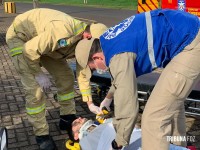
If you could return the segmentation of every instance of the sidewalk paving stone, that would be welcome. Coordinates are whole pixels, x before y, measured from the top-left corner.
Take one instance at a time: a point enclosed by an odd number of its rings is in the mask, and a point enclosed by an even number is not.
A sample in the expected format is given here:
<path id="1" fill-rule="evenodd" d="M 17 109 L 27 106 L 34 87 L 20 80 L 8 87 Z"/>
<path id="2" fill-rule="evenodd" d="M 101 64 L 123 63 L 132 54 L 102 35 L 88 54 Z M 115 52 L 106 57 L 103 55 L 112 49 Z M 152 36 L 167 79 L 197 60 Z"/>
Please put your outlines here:
<path id="1" fill-rule="evenodd" d="M 0 126 L 5 126 L 8 130 L 8 150 L 35 150 L 39 149 L 36 143 L 32 128 L 27 119 L 25 109 L 25 96 L 23 88 L 21 83 L 20 78 L 15 69 L 11 60 L 11 58 L 8 53 L 8 47 L 5 40 L 5 37 L 7 29 L 10 25 L 14 18 L 17 14 L 8 14 L 4 13 L 3 6 L 0 6 Z M 47 118 L 49 125 L 50 134 L 51 134 L 59 150 L 65 150 L 65 143 L 68 139 L 68 135 L 66 131 L 60 131 L 58 123 L 59 121 L 59 105 L 53 98 L 53 94 L 56 93 L 56 87 L 52 87 L 51 92 L 47 93 Z M 76 101 L 78 115 L 82 115 L 88 118 L 94 118 L 94 116 L 88 109 L 85 103 L 82 102 L 80 96 L 77 96 Z"/>

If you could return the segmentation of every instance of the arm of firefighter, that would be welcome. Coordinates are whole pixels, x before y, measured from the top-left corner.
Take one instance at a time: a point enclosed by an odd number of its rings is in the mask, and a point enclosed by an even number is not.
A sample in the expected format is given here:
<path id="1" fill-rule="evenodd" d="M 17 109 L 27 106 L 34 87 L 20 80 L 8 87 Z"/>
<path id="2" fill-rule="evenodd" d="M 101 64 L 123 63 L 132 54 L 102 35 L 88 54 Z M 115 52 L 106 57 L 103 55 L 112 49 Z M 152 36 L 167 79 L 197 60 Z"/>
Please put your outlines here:
<path id="1" fill-rule="evenodd" d="M 80 91 L 82 95 L 82 98 L 84 102 L 92 102 L 92 100 L 91 89 L 90 82 L 87 78 L 86 80 L 85 69 L 83 69 L 77 62 L 76 65 L 77 67 L 76 72 L 77 80 L 79 85 Z"/>
<path id="2" fill-rule="evenodd" d="M 81 91 L 83 101 L 86 102 L 90 111 L 95 114 L 102 114 L 102 112 L 98 106 L 95 106 L 92 100 L 91 90 L 90 81 L 90 80 L 86 78 L 86 70 L 80 67 L 80 64 L 79 66 L 77 62 L 76 64 L 77 70 L 77 74 L 76 74 L 80 90 L 80 93 Z"/>
<path id="3" fill-rule="evenodd" d="M 54 51 L 59 49 L 60 48 L 69 46 L 75 43 L 82 38 L 82 33 L 77 34 L 79 35 L 74 35 L 72 27 L 69 27 L 71 26 L 67 24 L 67 25 L 59 21 L 55 23 L 51 23 L 50 27 L 48 27 L 45 31 L 41 33 L 37 36 L 33 38 L 24 44 L 24 52 L 25 56 L 29 58 L 32 61 L 38 61 L 38 60 L 41 56 L 42 55 L 47 54 Z"/>
<path id="4" fill-rule="evenodd" d="M 71 45 L 75 43 L 82 38 L 82 34 L 74 35 L 73 30 L 71 26 L 67 24 L 65 24 L 59 21 L 55 22 L 57 23 L 53 23 L 53 22 L 46 28 L 44 32 L 41 33 L 37 36 L 33 38 L 24 44 L 24 50 L 23 52 L 25 56 L 31 65 L 29 65 L 33 68 L 30 70 L 35 70 L 35 72 L 38 72 L 39 68 L 39 63 L 41 55 L 44 55 L 59 49 L 60 48 Z"/>
<path id="5" fill-rule="evenodd" d="M 115 140 L 117 142 L 118 146 L 124 146 L 129 144 L 130 137 L 136 121 L 138 112 L 137 88 L 136 77 L 134 69 L 134 61 L 136 57 L 134 53 L 123 53 L 116 55 L 113 57 L 109 67 L 110 67 L 110 70 L 113 77 L 113 81 L 112 83 L 115 88 L 114 97 L 114 103 L 115 117 L 113 120 L 113 124 L 116 131 L 116 135 Z"/>

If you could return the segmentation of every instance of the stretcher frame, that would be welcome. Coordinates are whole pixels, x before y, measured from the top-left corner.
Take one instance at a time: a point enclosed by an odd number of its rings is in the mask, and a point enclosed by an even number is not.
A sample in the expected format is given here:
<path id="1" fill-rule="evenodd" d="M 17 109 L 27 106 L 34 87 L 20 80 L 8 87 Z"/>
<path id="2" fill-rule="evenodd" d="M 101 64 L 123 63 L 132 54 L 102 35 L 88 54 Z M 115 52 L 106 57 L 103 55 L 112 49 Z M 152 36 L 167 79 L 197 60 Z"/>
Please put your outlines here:
<path id="1" fill-rule="evenodd" d="M 144 79 L 143 77 L 138 79 L 137 83 L 138 87 L 138 99 L 140 107 L 140 111 L 143 111 L 145 105 L 154 87 L 156 82 L 159 77 L 159 73 L 154 73 L 150 75 L 148 80 L 148 76 Z M 110 86 L 111 86 L 111 78 L 109 74 L 104 75 L 100 75 L 95 72 L 94 72 L 91 78 L 92 85 L 91 83 L 93 93 L 98 95 L 99 99 L 105 98 L 104 97 L 108 91 Z M 185 114 L 188 116 L 193 116 L 197 117 L 200 116 L 200 90 L 192 90 L 192 91 L 188 97 L 186 98 L 185 105 Z M 75 73 L 76 64 L 72 60 L 72 63 L 70 60 L 69 64 L 72 69 L 74 72 Z M 79 90 L 77 85 L 76 87 L 76 91 Z M 145 79 L 145 83 L 144 81 Z"/>

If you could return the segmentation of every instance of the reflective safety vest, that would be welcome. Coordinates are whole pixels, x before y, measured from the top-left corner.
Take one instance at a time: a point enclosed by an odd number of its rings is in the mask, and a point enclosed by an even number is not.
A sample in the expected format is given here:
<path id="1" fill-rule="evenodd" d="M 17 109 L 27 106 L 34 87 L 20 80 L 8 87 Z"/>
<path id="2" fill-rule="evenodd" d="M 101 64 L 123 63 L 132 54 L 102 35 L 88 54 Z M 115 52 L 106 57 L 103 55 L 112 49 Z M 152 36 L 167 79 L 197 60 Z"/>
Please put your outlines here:
<path id="1" fill-rule="evenodd" d="M 109 66 L 110 61 L 113 56 L 120 53 L 127 52 L 132 52 L 136 54 L 136 58 L 134 66 L 135 67 L 136 77 L 150 72 L 157 68 L 164 68 L 168 63 L 171 59 L 184 49 L 184 47 L 191 43 L 196 36 L 198 32 L 200 23 L 198 17 L 185 12 L 172 10 L 163 10 L 159 9 L 152 11 L 143 13 L 132 16 L 126 19 L 117 25 L 108 29 L 100 38 L 101 47 L 105 56 L 106 61 L 106 65 Z"/>

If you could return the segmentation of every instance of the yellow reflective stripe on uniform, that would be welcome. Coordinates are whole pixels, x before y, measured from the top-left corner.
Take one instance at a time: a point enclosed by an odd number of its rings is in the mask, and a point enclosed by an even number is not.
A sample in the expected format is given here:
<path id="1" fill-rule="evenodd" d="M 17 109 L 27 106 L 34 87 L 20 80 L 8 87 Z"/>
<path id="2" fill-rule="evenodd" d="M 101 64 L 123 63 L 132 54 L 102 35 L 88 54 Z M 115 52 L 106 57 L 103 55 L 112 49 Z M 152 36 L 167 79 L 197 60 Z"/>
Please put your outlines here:
<path id="1" fill-rule="evenodd" d="M 69 100 L 74 98 L 74 92 L 71 92 L 71 93 L 60 95 L 59 94 L 57 95 L 58 101 L 64 101 Z"/>
<path id="2" fill-rule="evenodd" d="M 11 57 L 12 56 L 16 56 L 14 55 L 22 54 L 22 51 L 23 47 L 17 47 L 10 50 Z"/>
<path id="3" fill-rule="evenodd" d="M 46 105 L 45 107 L 45 103 L 41 105 L 41 106 L 33 108 L 27 108 L 26 106 L 27 113 L 31 115 L 40 113 L 41 112 L 45 109 Z"/>
<path id="4" fill-rule="evenodd" d="M 77 35 L 84 31 L 87 25 L 83 22 L 82 22 L 75 20 L 74 19 L 75 24 L 75 28 L 74 29 L 75 35 Z"/>
<path id="5" fill-rule="evenodd" d="M 80 91 L 82 95 L 83 96 L 87 96 L 91 95 L 91 89 L 86 89 L 88 90 L 80 90 Z"/>

